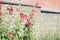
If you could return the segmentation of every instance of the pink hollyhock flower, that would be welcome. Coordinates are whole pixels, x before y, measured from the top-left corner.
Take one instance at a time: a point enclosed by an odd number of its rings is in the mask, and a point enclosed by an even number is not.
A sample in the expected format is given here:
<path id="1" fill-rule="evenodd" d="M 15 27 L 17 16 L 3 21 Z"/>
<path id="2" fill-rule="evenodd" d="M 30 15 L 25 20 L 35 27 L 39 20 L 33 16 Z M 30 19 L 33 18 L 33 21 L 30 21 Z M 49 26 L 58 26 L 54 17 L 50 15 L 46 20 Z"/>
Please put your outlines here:
<path id="1" fill-rule="evenodd" d="M 31 17 L 34 16 L 34 13 L 31 13 L 30 15 Z"/>
<path id="2" fill-rule="evenodd" d="M 39 1 L 37 1 L 35 5 L 38 6 L 39 6 Z"/>
<path id="3" fill-rule="evenodd" d="M 27 15 L 22 13 L 20 13 L 20 17 L 22 20 L 26 20 L 27 19 Z"/>
<path id="4" fill-rule="evenodd" d="M 8 34 L 11 38 L 13 34 L 14 33 L 10 32 Z"/>
<path id="5" fill-rule="evenodd" d="M 16 11 L 18 11 L 18 8 L 16 8 Z"/>
<path id="6" fill-rule="evenodd" d="M 28 23 L 29 26 L 30 24 L 31 26 L 32 22 L 29 18 Z"/>
<path id="7" fill-rule="evenodd" d="M 30 16 L 34 16 L 34 12 L 36 12 L 36 10 L 32 9 L 32 12 L 31 10 Z"/>
<path id="8" fill-rule="evenodd" d="M 27 15 L 25 13 L 23 19 L 27 20 L 25 19 L 27 19 Z"/>
<path id="9" fill-rule="evenodd" d="M 13 11 L 13 8 L 11 6 L 7 6 L 7 8 L 6 9 L 10 11 Z"/>
<path id="10" fill-rule="evenodd" d="M 35 8 L 34 10 L 33 8 L 31 12 L 35 12 Z"/>
<path id="11" fill-rule="evenodd" d="M 0 16 L 2 16 L 2 12 L 0 12 Z"/>

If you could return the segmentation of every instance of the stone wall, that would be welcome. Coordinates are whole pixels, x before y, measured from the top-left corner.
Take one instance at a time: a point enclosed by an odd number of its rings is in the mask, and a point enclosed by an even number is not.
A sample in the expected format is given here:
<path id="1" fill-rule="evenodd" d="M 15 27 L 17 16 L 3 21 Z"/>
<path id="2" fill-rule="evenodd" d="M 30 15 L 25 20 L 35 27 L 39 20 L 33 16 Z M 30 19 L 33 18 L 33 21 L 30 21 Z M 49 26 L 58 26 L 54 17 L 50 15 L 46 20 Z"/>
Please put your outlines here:
<path id="1" fill-rule="evenodd" d="M 34 28 L 35 26 L 35 29 L 37 36 L 48 34 L 49 32 L 54 34 L 54 33 L 58 31 L 59 33 L 60 25 L 60 14 L 56 14 L 46 13 L 37 13 L 35 17 L 35 23 L 36 21 Z"/>

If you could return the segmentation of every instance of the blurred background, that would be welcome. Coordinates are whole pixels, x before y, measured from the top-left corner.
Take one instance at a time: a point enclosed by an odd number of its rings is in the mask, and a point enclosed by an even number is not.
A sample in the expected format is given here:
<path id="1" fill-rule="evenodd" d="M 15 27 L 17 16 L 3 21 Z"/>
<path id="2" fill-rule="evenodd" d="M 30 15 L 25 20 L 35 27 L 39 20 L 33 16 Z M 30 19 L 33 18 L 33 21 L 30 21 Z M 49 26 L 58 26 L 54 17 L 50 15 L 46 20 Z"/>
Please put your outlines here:
<path id="1" fill-rule="evenodd" d="M 45 40 L 50 40 L 48 39 L 53 40 L 60 40 L 60 0 L 0 0 L 0 1 L 9 3 L 13 3 L 17 4 L 21 3 L 22 4 L 33 5 L 34 7 L 34 3 L 38 3 L 38 6 L 42 8 L 39 8 L 39 12 L 40 11 L 39 13 L 38 10 L 35 16 L 35 22 L 36 22 L 34 26 L 36 38 L 39 38 L 36 40 L 42 40 L 40 39 Z M 24 9 L 26 10 L 26 6 L 25 8 L 23 6 L 23 10 Z M 26 13 L 28 13 L 27 11 Z M 29 8 L 30 8 L 30 7 L 29 6 Z M 41 12 L 42 11 L 44 12 Z"/>

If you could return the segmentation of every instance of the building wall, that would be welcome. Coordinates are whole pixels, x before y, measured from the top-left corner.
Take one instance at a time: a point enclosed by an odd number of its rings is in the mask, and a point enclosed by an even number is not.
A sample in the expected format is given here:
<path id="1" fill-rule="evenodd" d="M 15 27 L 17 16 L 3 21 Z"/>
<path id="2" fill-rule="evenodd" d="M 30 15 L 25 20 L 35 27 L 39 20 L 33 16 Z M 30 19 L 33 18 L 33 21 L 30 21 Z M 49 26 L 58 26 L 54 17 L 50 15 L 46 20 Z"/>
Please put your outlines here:
<path id="1" fill-rule="evenodd" d="M 36 3 L 37 1 L 39 6 L 51 8 L 60 9 L 60 0 L 37 0 L 36 1 Z M 20 3 L 21 2 L 21 3 L 25 4 L 29 4 L 33 5 L 34 4 L 35 0 L 20 0 L 20 1 L 20 2 L 19 1 L 19 0 L 1 0 L 0 1 L 8 2 Z"/>
<path id="2" fill-rule="evenodd" d="M 44 35 L 48 35 L 48 37 L 51 37 L 49 36 L 51 34 L 51 36 L 54 35 L 56 33 L 58 36 L 60 36 L 59 32 L 60 33 L 60 14 L 51 14 L 51 13 L 38 13 L 38 14 L 36 14 L 36 19 L 35 20 L 36 20 L 36 23 L 35 23 L 36 25 L 35 25 L 36 33 L 38 37 L 41 37 L 42 36 L 44 37 Z M 49 35 L 48 34 L 49 34 Z"/>

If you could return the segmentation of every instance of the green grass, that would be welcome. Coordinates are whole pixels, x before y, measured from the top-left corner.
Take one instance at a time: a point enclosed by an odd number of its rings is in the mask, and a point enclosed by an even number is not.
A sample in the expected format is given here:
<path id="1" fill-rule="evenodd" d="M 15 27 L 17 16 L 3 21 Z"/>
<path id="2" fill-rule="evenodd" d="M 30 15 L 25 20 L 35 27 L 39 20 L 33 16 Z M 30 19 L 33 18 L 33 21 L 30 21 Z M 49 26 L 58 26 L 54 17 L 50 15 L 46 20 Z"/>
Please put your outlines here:
<path id="1" fill-rule="evenodd" d="M 58 31 L 54 33 L 52 32 L 47 33 L 49 34 L 42 33 L 44 34 L 41 34 L 38 40 L 60 40 L 60 35 Z"/>

